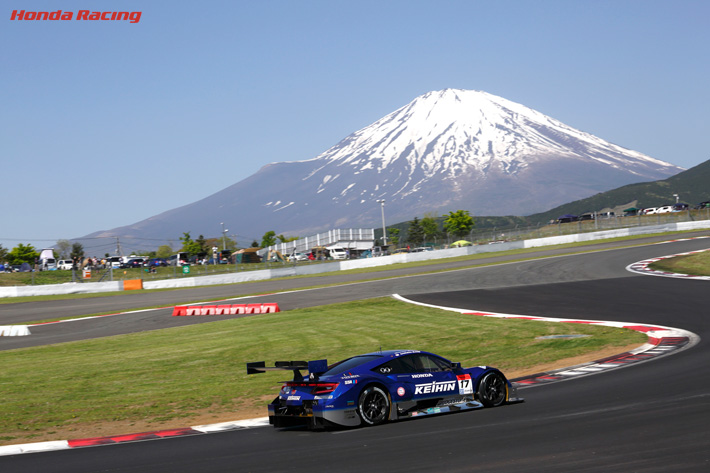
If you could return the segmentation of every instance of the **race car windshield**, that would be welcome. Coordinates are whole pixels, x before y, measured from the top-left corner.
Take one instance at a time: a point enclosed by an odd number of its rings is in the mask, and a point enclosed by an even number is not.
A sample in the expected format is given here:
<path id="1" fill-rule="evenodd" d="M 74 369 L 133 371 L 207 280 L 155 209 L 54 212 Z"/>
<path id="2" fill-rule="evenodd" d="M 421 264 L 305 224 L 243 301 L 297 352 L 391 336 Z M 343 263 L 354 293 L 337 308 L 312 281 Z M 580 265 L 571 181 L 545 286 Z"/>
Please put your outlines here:
<path id="1" fill-rule="evenodd" d="M 352 369 L 363 364 L 373 360 L 380 359 L 381 357 L 377 355 L 369 355 L 365 356 L 358 356 L 347 359 L 335 364 L 327 371 L 320 376 L 325 376 L 336 375 Z"/>

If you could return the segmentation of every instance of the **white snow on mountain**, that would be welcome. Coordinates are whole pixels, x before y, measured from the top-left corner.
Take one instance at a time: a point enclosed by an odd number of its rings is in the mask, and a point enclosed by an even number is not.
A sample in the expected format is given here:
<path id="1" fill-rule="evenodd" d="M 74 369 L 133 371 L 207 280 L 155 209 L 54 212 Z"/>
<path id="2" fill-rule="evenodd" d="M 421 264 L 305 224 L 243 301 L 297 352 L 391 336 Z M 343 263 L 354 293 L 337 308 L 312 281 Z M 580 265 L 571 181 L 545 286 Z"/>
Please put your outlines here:
<path id="1" fill-rule="evenodd" d="M 643 167 L 676 168 L 667 163 L 607 142 L 590 134 L 579 131 L 528 107 L 482 91 L 448 89 L 424 94 L 403 107 L 347 137 L 335 146 L 312 160 L 319 165 L 305 179 L 319 175 L 320 170 L 333 163 L 351 166 L 354 175 L 373 169 L 380 173 L 399 160 L 405 160 L 412 179 L 400 191 L 405 195 L 417 191 L 421 184 L 437 175 L 441 178 L 452 179 L 472 170 L 485 174 L 493 164 L 505 174 L 515 175 L 543 157 L 552 155 L 572 159 L 596 161 L 644 177 Z M 339 176 L 322 176 L 321 192 Z"/>
<path id="2" fill-rule="evenodd" d="M 232 228 L 243 228 L 248 235 L 260 235 L 269 230 L 302 235 L 329 229 L 379 225 L 380 216 L 379 199 L 386 199 L 388 222 L 403 222 L 430 212 L 442 214 L 452 210 L 465 209 L 477 216 L 514 215 L 525 216 L 631 183 L 663 179 L 678 173 L 683 169 L 575 129 L 525 106 L 482 91 L 447 89 L 427 93 L 388 115 L 346 137 L 336 145 L 311 160 L 274 163 L 265 166 L 256 173 L 199 201 L 163 213 L 132 225 L 100 233 L 105 236 L 168 238 L 189 230 L 199 235 L 216 222 L 225 222 Z"/>

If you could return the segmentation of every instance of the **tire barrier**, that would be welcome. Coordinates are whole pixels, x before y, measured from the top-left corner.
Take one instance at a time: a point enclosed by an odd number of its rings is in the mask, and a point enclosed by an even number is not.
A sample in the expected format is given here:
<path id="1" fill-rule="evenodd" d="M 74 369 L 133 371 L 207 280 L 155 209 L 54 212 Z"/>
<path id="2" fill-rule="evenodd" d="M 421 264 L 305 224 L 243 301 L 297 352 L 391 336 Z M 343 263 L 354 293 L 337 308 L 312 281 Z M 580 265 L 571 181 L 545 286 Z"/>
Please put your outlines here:
<path id="1" fill-rule="evenodd" d="M 0 326 L 0 336 L 24 336 L 31 335 L 28 326 L 24 325 L 18 325 L 12 326 Z"/>
<path id="2" fill-rule="evenodd" d="M 173 316 L 191 316 L 214 315 L 228 315 L 251 314 L 260 314 L 280 312 L 280 309 L 277 303 L 265 303 L 261 304 L 244 304 L 222 305 L 206 305 L 184 306 L 175 306 L 173 310 Z"/>

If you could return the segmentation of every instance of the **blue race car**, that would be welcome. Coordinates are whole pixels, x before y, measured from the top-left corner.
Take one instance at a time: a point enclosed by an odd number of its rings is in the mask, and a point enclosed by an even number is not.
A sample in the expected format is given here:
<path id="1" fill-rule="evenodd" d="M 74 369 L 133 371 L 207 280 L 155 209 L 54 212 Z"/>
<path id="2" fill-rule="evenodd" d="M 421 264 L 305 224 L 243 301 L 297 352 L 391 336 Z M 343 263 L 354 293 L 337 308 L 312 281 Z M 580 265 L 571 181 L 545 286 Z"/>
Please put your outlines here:
<path id="1" fill-rule="evenodd" d="M 495 406 L 522 401 L 511 384 L 498 369 L 486 366 L 467 368 L 432 353 L 413 350 L 390 350 L 355 356 L 329 366 L 326 360 L 276 362 L 274 367 L 266 367 L 264 362 L 247 363 L 247 374 L 254 374 L 272 370 L 291 370 L 294 374 L 293 381 L 286 382 L 279 394 L 268 406 L 269 422 L 276 427 L 303 425 L 318 429 L 331 425 L 349 426 L 376 425 L 392 420 Z M 304 377 L 300 370 L 308 370 L 308 375 Z"/>

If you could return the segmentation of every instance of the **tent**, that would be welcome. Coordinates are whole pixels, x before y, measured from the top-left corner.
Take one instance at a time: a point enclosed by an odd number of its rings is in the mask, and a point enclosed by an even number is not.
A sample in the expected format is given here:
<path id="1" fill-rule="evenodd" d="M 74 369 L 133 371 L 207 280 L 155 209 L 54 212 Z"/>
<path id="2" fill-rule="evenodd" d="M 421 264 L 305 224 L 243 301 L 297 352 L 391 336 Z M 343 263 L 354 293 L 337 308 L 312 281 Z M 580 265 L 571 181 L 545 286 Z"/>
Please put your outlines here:
<path id="1" fill-rule="evenodd" d="M 451 247 L 458 247 L 471 246 L 472 244 L 471 242 L 464 240 L 460 240 L 451 244 Z"/>
<path id="2" fill-rule="evenodd" d="M 248 248 L 237 251 L 232 255 L 236 257 L 236 263 L 257 263 L 261 262 L 261 259 L 257 252 L 261 248 L 255 248 L 251 247 L 253 248 Z"/>
<path id="3" fill-rule="evenodd" d="M 629 207 L 631 208 L 624 209 L 623 212 L 624 212 L 624 216 L 635 216 L 639 214 L 642 209 L 634 207 Z"/>

